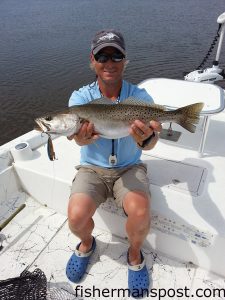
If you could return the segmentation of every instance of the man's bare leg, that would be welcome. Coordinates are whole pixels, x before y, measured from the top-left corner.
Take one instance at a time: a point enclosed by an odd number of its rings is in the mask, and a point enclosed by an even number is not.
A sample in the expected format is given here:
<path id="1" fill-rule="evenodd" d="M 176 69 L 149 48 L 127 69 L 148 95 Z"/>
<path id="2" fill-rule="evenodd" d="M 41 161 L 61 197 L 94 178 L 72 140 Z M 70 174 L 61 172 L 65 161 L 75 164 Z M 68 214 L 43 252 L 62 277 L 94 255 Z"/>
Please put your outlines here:
<path id="1" fill-rule="evenodd" d="M 68 209 L 68 219 L 69 227 L 72 232 L 75 235 L 80 238 L 81 242 L 79 249 L 79 251 L 84 252 L 88 252 L 91 248 L 93 239 L 92 234 L 94 227 L 94 222 L 92 218 L 96 210 L 96 205 L 94 201 L 93 201 L 91 197 L 83 193 L 74 193 L 71 197 L 69 202 Z"/>
<path id="2" fill-rule="evenodd" d="M 123 201 L 123 207 L 125 211 L 128 216 L 126 225 L 126 229 L 128 237 L 130 243 L 129 254 L 129 263 L 132 265 L 136 265 L 141 263 L 141 256 L 140 251 L 144 241 L 149 231 L 150 227 L 150 201 L 149 196 L 142 192 L 137 192 L 133 191 L 127 193 Z"/>

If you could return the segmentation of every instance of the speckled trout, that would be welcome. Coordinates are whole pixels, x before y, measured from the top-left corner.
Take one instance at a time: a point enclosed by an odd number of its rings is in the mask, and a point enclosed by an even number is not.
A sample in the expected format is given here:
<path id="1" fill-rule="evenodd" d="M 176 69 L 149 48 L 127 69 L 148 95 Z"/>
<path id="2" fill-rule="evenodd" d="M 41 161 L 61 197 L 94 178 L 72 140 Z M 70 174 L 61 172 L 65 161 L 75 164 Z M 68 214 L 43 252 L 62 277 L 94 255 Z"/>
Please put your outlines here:
<path id="1" fill-rule="evenodd" d="M 196 125 L 199 121 L 199 115 L 203 107 L 204 103 L 196 103 L 173 110 L 169 110 L 162 106 L 155 104 L 149 104 L 141 100 L 131 97 L 128 98 L 117 104 L 108 99 L 103 97 L 92 101 L 87 104 L 73 106 L 61 111 L 48 114 L 35 120 L 38 126 L 37 130 L 51 134 L 70 136 L 77 133 L 84 122 L 87 121 L 93 123 L 96 134 L 97 133 L 101 136 L 108 139 L 115 139 L 124 137 L 129 135 L 129 130 L 131 123 L 135 120 L 141 120 L 147 124 L 152 120 L 158 121 L 162 123 L 167 122 L 174 122 L 180 125 L 187 130 L 195 133 Z"/>

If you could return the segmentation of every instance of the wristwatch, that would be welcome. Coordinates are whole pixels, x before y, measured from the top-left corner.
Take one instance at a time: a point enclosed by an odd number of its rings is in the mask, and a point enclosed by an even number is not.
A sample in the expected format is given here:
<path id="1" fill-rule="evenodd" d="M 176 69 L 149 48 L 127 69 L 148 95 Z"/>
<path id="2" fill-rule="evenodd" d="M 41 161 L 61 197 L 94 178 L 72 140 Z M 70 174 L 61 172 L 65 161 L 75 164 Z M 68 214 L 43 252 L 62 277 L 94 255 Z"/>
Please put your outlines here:
<path id="1" fill-rule="evenodd" d="M 142 145 L 141 145 L 138 143 L 137 143 L 139 147 L 144 148 L 149 144 L 150 144 L 151 140 L 155 137 L 155 132 L 153 132 L 152 135 L 142 142 Z"/>

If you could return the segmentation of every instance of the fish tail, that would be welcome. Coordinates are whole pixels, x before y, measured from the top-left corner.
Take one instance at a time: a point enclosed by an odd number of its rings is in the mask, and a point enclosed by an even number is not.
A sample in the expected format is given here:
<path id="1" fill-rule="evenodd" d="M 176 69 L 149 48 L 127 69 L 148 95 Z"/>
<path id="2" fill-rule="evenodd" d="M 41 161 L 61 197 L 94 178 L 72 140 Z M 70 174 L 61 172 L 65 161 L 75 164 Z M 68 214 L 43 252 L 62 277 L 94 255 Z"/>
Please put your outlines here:
<path id="1" fill-rule="evenodd" d="M 198 124 L 200 117 L 200 113 L 204 105 L 204 103 L 197 103 L 189 105 L 188 105 L 184 107 L 177 109 L 176 112 L 180 117 L 176 122 L 177 123 L 190 132 L 194 133 L 196 129 L 196 126 L 194 125 Z"/>

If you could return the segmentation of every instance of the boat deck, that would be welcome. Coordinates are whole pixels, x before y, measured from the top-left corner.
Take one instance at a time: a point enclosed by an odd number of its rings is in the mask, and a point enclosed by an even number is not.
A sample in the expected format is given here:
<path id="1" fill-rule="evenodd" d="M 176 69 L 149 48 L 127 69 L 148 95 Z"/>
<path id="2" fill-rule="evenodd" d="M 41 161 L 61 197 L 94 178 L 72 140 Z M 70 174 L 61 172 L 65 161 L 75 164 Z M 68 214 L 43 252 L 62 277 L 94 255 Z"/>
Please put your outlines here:
<path id="1" fill-rule="evenodd" d="M 73 141 L 69 142 L 65 137 L 55 138 L 53 142 L 57 159 L 53 162 L 47 158 L 46 136 L 44 136 L 34 131 L 13 141 L 0 149 L 0 225 L 21 203 L 26 203 L 26 207 L 0 232 L 0 280 L 18 276 L 24 269 L 33 270 L 39 267 L 47 276 L 50 299 L 128 299 L 126 254 L 128 247 L 125 229 L 126 219 L 122 210 L 117 208 L 110 199 L 97 210 L 94 216 L 96 226 L 94 231 L 97 241 L 97 247 L 83 281 L 78 285 L 73 284 L 67 280 L 65 273 L 66 263 L 79 240 L 71 234 L 67 224 L 67 207 L 72 180 L 76 172 L 75 165 L 79 164 L 79 155 L 80 149 Z M 143 152 L 142 159 L 147 165 L 152 198 L 151 207 L 152 221 L 151 228 L 143 248 L 152 282 L 151 287 L 156 294 L 150 295 L 156 299 L 225 299 L 225 211 L 224 188 L 225 148 L 225 111 L 211 116 L 203 156 L 199 157 L 198 150 L 203 128 L 202 118 L 194 135 L 173 124 L 173 130 L 181 132 L 181 138 L 176 142 L 161 138 L 153 150 Z M 29 142 L 29 147 L 15 153 L 15 146 L 22 142 Z M 26 157 L 28 148 L 33 155 Z M 9 149 L 15 154 L 13 162 Z M 195 295 L 198 289 L 199 295 Z"/>
<path id="2" fill-rule="evenodd" d="M 95 228 L 94 232 L 97 242 L 97 247 L 87 271 L 84 279 L 80 284 L 80 289 L 75 290 L 77 285 L 71 283 L 67 278 L 65 274 L 65 266 L 75 246 L 78 242 L 77 238 L 73 236 L 68 228 L 67 222 L 67 218 L 63 215 L 55 211 L 40 204 L 23 192 L 15 194 L 9 202 L 14 203 L 14 209 L 20 202 L 25 202 L 26 206 L 24 210 L 14 218 L 8 226 L 4 229 L 0 235 L 2 247 L 0 254 L 1 267 L 0 272 L 0 280 L 18 276 L 26 268 L 31 271 L 39 267 L 46 275 L 48 283 L 48 299 L 129 299 L 127 292 L 127 273 L 126 256 L 128 245 L 127 240 L 114 235 L 99 228 Z M 201 295 L 205 292 L 206 296 L 215 291 L 216 296 L 209 299 L 224 299 L 224 294 L 222 294 L 225 284 L 225 280 L 214 274 L 200 268 L 191 263 L 186 263 L 175 260 L 151 249 L 144 248 L 143 251 L 146 258 L 148 270 L 152 281 L 151 288 L 156 289 L 157 293 L 161 293 L 161 298 L 155 299 L 171 299 L 171 295 L 178 290 L 185 295 L 185 288 L 187 294 L 193 299 L 197 300 L 196 291 Z M 174 294 L 173 299 L 189 299 L 185 297 L 180 298 L 179 294 Z M 218 288 L 221 292 L 220 298 L 218 292 Z"/>

